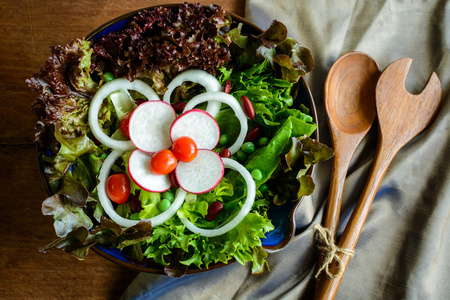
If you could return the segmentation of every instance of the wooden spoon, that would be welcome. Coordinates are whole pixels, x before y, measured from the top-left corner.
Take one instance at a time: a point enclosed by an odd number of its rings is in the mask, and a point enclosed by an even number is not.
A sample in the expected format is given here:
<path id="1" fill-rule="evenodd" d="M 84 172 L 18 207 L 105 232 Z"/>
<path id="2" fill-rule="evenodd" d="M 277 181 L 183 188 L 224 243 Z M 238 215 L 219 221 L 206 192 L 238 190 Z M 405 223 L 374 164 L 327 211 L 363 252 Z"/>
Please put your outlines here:
<path id="1" fill-rule="evenodd" d="M 401 148 L 422 131 L 433 121 L 439 110 L 441 99 L 441 84 L 436 74 L 432 74 L 424 90 L 418 95 L 409 94 L 404 85 L 412 60 L 411 58 L 402 58 L 389 65 L 381 75 L 376 88 L 376 103 L 379 127 L 379 136 L 376 155 L 365 187 L 347 224 L 338 246 L 345 249 L 354 250 L 364 223 L 367 217 L 376 192 L 389 165 L 396 154 Z M 333 299 L 337 292 L 342 276 L 336 279 L 325 278 L 317 294 L 317 299 Z M 349 255 L 338 255 L 346 268 L 350 259 Z"/>
<path id="2" fill-rule="evenodd" d="M 358 146 L 371 127 L 376 115 L 375 96 L 375 89 L 377 81 L 381 72 L 376 62 L 363 52 L 350 52 L 339 58 L 333 65 L 328 73 L 325 84 L 324 92 L 325 106 L 328 124 L 331 132 L 332 144 L 335 153 L 332 168 L 329 194 L 326 204 L 323 226 L 327 228 L 335 235 L 337 229 L 340 212 L 342 193 L 345 179 L 350 162 Z"/>
<path id="3" fill-rule="evenodd" d="M 349 52 L 338 59 L 329 70 L 325 83 L 324 91 L 325 107 L 327 114 L 327 119 L 331 135 L 333 148 L 335 153 L 332 166 L 330 186 L 328 197 L 325 207 L 325 213 L 322 223 L 323 227 L 329 229 L 332 235 L 336 235 L 339 220 L 343 187 L 351 159 L 358 146 L 370 129 L 376 116 L 375 91 L 377 81 L 381 73 L 377 64 L 370 56 L 361 52 Z M 322 266 L 324 256 L 320 254 L 317 266 Z M 316 284 L 316 292 L 320 287 L 322 278 L 318 277 Z M 331 273 L 336 271 L 330 268 Z"/>

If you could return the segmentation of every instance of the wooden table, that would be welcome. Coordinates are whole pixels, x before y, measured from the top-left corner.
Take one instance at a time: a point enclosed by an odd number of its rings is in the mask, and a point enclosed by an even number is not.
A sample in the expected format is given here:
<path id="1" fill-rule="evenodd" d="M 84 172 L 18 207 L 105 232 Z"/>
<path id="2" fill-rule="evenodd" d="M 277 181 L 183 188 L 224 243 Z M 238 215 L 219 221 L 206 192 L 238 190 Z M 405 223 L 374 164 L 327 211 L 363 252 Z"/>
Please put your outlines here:
<path id="1" fill-rule="evenodd" d="M 36 118 L 29 108 L 35 94 L 26 87 L 25 80 L 42 67 L 49 56 L 48 46 L 67 43 L 74 38 L 83 36 L 109 20 L 130 11 L 149 6 L 172 2 L 163 0 L 155 1 L 131 0 L 130 1 L 46 0 L 25 1 L 21 0 L 0 0 L 0 143 L 0 224 L 0 298 L 13 299 L 118 299 L 138 273 L 125 269 L 91 252 L 83 262 L 59 250 L 54 250 L 45 254 L 40 253 L 38 249 L 56 238 L 52 226 L 53 218 L 41 214 L 41 203 L 47 197 L 39 175 L 33 139 Z M 233 0 L 218 0 L 213 3 L 224 6 L 228 11 L 244 16 L 245 1 Z M 210 5 L 211 1 L 198 1 Z"/>

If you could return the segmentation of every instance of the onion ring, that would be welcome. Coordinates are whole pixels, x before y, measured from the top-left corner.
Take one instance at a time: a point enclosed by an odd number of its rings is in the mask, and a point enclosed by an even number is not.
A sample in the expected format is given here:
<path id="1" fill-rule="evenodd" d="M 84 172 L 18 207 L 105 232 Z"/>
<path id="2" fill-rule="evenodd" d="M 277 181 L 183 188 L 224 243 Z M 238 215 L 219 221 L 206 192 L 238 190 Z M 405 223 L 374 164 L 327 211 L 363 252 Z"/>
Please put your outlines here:
<path id="1" fill-rule="evenodd" d="M 98 191 L 98 196 L 101 204 L 106 214 L 115 222 L 120 225 L 124 227 L 130 227 L 136 225 L 140 220 L 132 220 L 124 218 L 117 214 L 113 206 L 111 201 L 107 195 L 106 190 L 106 182 L 109 176 L 110 171 L 115 162 L 124 152 L 119 150 L 113 150 L 108 156 L 105 160 L 102 166 L 98 177 L 99 183 L 97 187 Z M 158 215 L 154 217 L 149 219 L 151 222 L 153 227 L 161 225 L 169 219 L 176 213 L 183 203 L 187 192 L 181 189 L 178 189 L 175 199 L 171 206 L 165 211 Z"/>
<path id="2" fill-rule="evenodd" d="M 237 162 L 231 159 L 226 158 L 222 158 L 225 167 L 232 169 L 240 173 L 243 177 L 246 182 L 247 186 L 247 196 L 243 206 L 239 213 L 229 222 L 222 226 L 218 228 L 214 229 L 203 229 L 196 226 L 186 218 L 179 217 L 182 223 L 192 232 L 207 237 L 213 237 L 217 236 L 222 235 L 234 228 L 241 222 L 250 211 L 253 205 L 256 194 L 256 186 L 254 181 L 251 175 L 245 167 Z"/>
<path id="3" fill-rule="evenodd" d="M 104 99 L 109 95 L 118 90 L 124 89 L 137 91 L 145 96 L 149 100 L 160 100 L 160 99 L 154 90 L 147 84 L 140 80 L 135 80 L 131 82 L 124 78 L 117 78 L 103 85 L 94 96 L 91 102 L 89 110 L 89 125 L 95 138 L 107 147 L 123 151 L 130 150 L 135 148 L 134 144 L 130 141 L 122 141 L 113 139 L 103 132 L 98 121 L 98 115 Z"/>

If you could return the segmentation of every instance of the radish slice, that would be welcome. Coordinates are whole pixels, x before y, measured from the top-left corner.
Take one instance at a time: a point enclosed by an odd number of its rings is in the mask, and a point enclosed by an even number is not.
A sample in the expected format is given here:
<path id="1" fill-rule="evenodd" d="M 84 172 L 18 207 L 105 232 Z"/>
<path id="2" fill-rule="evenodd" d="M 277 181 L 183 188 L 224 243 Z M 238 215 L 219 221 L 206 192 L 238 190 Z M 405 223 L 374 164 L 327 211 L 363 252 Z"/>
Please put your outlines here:
<path id="1" fill-rule="evenodd" d="M 106 214 L 115 222 L 120 225 L 124 227 L 130 227 L 135 225 L 140 221 L 127 219 L 122 217 L 115 211 L 111 201 L 107 195 L 106 190 L 106 183 L 108 176 L 109 178 L 110 171 L 115 162 L 124 152 L 119 150 L 113 150 L 109 155 L 104 162 L 102 166 L 98 177 L 99 181 L 98 190 L 98 196 L 101 204 Z M 162 224 L 171 218 L 177 211 L 183 203 L 187 193 L 183 189 L 178 189 L 176 196 L 173 203 L 167 210 L 160 214 L 150 219 L 153 227 L 158 226 Z"/>
<path id="2" fill-rule="evenodd" d="M 200 194 L 205 193 L 215 188 L 222 179 L 224 172 L 224 166 L 222 160 L 218 154 L 209 150 L 198 150 L 198 155 L 189 163 L 179 162 L 175 170 L 175 176 L 180 187 L 186 191 L 193 194 Z"/>
<path id="3" fill-rule="evenodd" d="M 149 168 L 150 161 L 152 156 L 137 149 L 132 152 L 129 158 L 128 165 L 128 170 L 131 177 L 136 184 L 143 189 L 152 192 L 163 192 L 167 190 L 171 187 L 171 182 L 168 175 L 158 175 L 151 172 Z"/>
<path id="4" fill-rule="evenodd" d="M 148 101 L 142 104 L 135 109 L 130 118 L 129 127 L 130 138 L 133 144 L 140 150 L 145 152 L 154 153 L 160 150 L 170 148 L 172 143 L 170 139 L 169 133 L 172 122 L 176 119 L 176 114 L 173 108 L 168 104 L 159 100 L 154 101 Z"/>
<path id="5" fill-rule="evenodd" d="M 231 153 L 232 154 L 236 153 L 240 148 L 244 142 L 247 133 L 248 127 L 247 118 L 244 112 L 236 99 L 232 95 L 222 92 L 210 92 L 195 96 L 188 102 L 184 110 L 184 112 L 192 109 L 199 104 L 205 102 L 212 100 L 218 101 L 228 105 L 232 108 L 234 112 L 240 123 L 241 127 L 240 133 L 237 138 L 233 145 L 228 148 Z"/>
<path id="6" fill-rule="evenodd" d="M 241 210 L 231 221 L 224 225 L 218 228 L 214 229 L 203 229 L 196 226 L 186 218 L 180 217 L 181 222 L 192 232 L 207 237 L 212 237 L 221 235 L 236 227 L 245 217 L 250 211 L 253 205 L 256 193 L 256 188 L 255 183 L 251 175 L 246 168 L 237 162 L 231 159 L 226 158 L 222 158 L 225 167 L 238 171 L 243 177 L 246 182 L 247 186 L 247 196 Z"/>
<path id="7" fill-rule="evenodd" d="M 194 140 L 198 149 L 207 149 L 212 150 L 218 143 L 220 136 L 219 126 L 213 117 L 207 112 L 197 109 L 193 109 L 184 113 L 174 121 L 170 129 L 170 138 L 172 142 L 183 136 L 188 136 Z"/>
<path id="8" fill-rule="evenodd" d="M 188 81 L 196 83 L 202 85 L 206 90 L 208 92 L 221 91 L 222 87 L 219 81 L 212 75 L 202 70 L 186 70 L 175 77 L 169 84 L 167 89 L 162 100 L 170 104 L 171 96 L 176 87 L 180 86 L 184 82 Z M 207 106 L 206 111 L 214 117 L 216 117 L 220 109 L 221 103 L 214 101 L 210 101 Z"/>
<path id="9" fill-rule="evenodd" d="M 152 100 L 160 99 L 154 90 L 144 82 L 139 80 L 135 80 L 131 82 L 124 78 L 118 78 L 120 79 L 115 79 L 103 85 L 94 96 L 91 102 L 89 110 L 89 125 L 95 138 L 107 147 L 124 151 L 136 148 L 131 141 L 121 141 L 113 139 L 103 132 L 98 121 L 98 116 L 103 100 L 109 96 L 113 92 L 124 89 L 129 90 L 134 90 L 144 95 L 147 99 Z"/>

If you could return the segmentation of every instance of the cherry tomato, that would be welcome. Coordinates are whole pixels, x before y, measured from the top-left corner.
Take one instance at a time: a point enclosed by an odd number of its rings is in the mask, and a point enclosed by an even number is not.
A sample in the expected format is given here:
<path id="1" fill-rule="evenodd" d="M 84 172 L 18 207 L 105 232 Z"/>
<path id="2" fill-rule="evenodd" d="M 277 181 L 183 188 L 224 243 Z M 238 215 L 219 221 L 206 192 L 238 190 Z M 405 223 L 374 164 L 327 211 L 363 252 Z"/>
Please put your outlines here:
<path id="1" fill-rule="evenodd" d="M 177 159 L 183 162 L 189 162 L 193 160 L 197 155 L 198 151 L 195 141 L 191 138 L 186 136 L 182 136 L 174 141 L 172 145 L 172 149 L 173 153 Z"/>
<path id="2" fill-rule="evenodd" d="M 120 204 L 126 203 L 130 195 L 130 183 L 129 179 L 127 175 L 123 173 L 120 173 L 109 176 L 106 183 L 106 191 L 110 199 L 114 202 Z"/>
<path id="3" fill-rule="evenodd" d="M 127 112 L 129 113 L 125 114 L 120 123 L 120 129 L 123 134 L 128 138 L 130 138 L 129 131 L 129 126 L 130 118 L 132 114 L 132 112 Z"/>
<path id="4" fill-rule="evenodd" d="M 170 150 L 166 149 L 164 149 L 155 153 L 152 157 L 149 164 L 150 170 L 152 173 L 160 175 L 164 175 L 168 174 L 174 170 L 177 164 L 177 159 L 174 154 Z"/>

